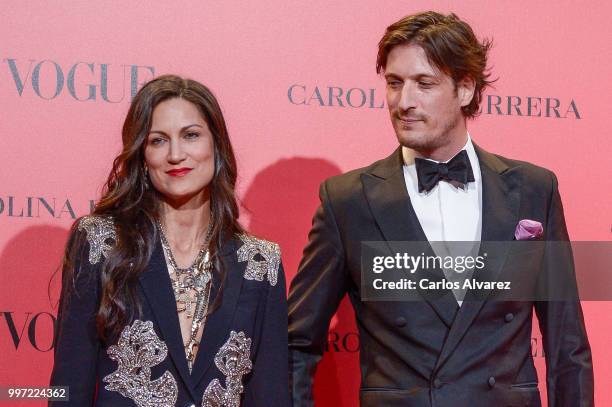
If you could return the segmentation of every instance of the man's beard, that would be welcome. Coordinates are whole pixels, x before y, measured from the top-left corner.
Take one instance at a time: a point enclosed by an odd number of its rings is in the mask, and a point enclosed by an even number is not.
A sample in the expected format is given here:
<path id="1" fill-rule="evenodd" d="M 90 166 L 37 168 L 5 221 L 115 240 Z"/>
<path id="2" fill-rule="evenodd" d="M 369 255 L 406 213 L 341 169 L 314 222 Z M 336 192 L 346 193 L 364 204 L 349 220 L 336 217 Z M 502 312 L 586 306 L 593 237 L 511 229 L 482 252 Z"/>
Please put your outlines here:
<path id="1" fill-rule="evenodd" d="M 416 151 L 426 156 L 431 152 L 436 150 L 450 143 L 452 139 L 451 131 L 457 127 L 457 126 L 462 117 L 456 116 L 447 121 L 441 129 L 434 134 L 426 133 L 419 137 L 406 137 L 400 135 L 402 130 L 396 130 L 396 135 L 401 145 Z M 428 123 L 429 118 L 427 117 L 421 116 L 417 119 L 423 120 L 424 125 Z M 396 114 L 394 118 L 396 125 L 401 126 L 396 120 L 400 120 Z"/>

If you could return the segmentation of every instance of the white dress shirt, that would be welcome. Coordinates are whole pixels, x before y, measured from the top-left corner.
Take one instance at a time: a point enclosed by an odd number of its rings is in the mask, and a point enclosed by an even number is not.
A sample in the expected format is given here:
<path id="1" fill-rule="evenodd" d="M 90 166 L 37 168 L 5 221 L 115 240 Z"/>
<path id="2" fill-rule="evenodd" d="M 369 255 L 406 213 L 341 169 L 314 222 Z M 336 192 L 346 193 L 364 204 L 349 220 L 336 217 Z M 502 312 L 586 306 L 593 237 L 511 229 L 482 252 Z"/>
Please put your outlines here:
<path id="1" fill-rule="evenodd" d="M 415 151 L 402 146 L 404 161 L 403 171 L 407 190 L 414 210 L 427 239 L 431 242 L 454 241 L 477 242 L 481 240 L 482 216 L 482 178 L 478 159 L 471 138 L 468 133 L 467 141 L 462 150 L 466 150 L 472 169 L 475 181 L 468 183 L 463 189 L 445 181 L 441 181 L 429 191 L 418 192 L 418 179 L 414 159 L 416 155 Z M 441 246 L 433 246 L 437 256 L 444 256 L 435 249 Z M 458 301 L 460 306 L 463 301 Z M 466 277 L 472 273 L 466 273 Z"/>

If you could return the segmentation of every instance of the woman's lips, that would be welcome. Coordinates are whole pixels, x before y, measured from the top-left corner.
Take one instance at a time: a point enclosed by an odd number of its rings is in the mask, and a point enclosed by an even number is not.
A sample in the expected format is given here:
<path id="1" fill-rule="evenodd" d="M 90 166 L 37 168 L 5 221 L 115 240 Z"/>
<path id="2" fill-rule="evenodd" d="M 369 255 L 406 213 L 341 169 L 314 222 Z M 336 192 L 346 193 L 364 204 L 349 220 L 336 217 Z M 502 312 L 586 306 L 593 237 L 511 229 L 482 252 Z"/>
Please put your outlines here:
<path id="1" fill-rule="evenodd" d="M 185 175 L 189 173 L 192 169 L 190 168 L 178 168 L 180 169 L 175 169 L 167 171 L 166 172 L 168 175 L 176 177 L 180 177 Z"/>

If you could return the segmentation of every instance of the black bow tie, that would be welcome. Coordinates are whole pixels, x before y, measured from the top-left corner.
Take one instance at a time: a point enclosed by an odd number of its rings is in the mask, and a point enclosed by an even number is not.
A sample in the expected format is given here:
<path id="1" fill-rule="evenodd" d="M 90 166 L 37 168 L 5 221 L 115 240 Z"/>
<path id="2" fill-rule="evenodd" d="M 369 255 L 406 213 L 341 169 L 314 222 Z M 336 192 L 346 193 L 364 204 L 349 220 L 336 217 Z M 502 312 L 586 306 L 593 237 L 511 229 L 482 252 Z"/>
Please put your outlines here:
<path id="1" fill-rule="evenodd" d="M 475 181 L 473 173 L 466 150 L 462 150 L 447 163 L 439 163 L 429 160 L 419 158 L 415 158 L 415 162 L 418 179 L 418 192 L 429 191 L 435 187 L 440 180 L 453 181 L 465 185 L 469 182 Z"/>

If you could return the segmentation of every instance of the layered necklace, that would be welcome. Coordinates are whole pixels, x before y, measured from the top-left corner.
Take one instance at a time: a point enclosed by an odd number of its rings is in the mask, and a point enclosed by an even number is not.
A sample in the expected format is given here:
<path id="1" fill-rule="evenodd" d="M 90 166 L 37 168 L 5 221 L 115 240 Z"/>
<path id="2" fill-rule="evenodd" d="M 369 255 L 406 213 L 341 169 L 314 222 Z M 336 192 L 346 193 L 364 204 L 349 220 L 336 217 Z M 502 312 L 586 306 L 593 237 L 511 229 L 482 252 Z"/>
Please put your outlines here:
<path id="1" fill-rule="evenodd" d="M 189 341 L 184 345 L 188 367 L 191 374 L 196 353 L 200 343 L 197 339 L 197 335 L 206 322 L 212 282 L 210 254 L 208 249 L 212 228 L 212 214 L 211 220 L 202 246 L 192 265 L 186 268 L 178 267 L 163 227 L 158 219 L 157 224 L 161 237 L 161 242 L 165 255 L 179 314 L 184 312 L 187 318 L 191 320 L 191 327 Z"/>

